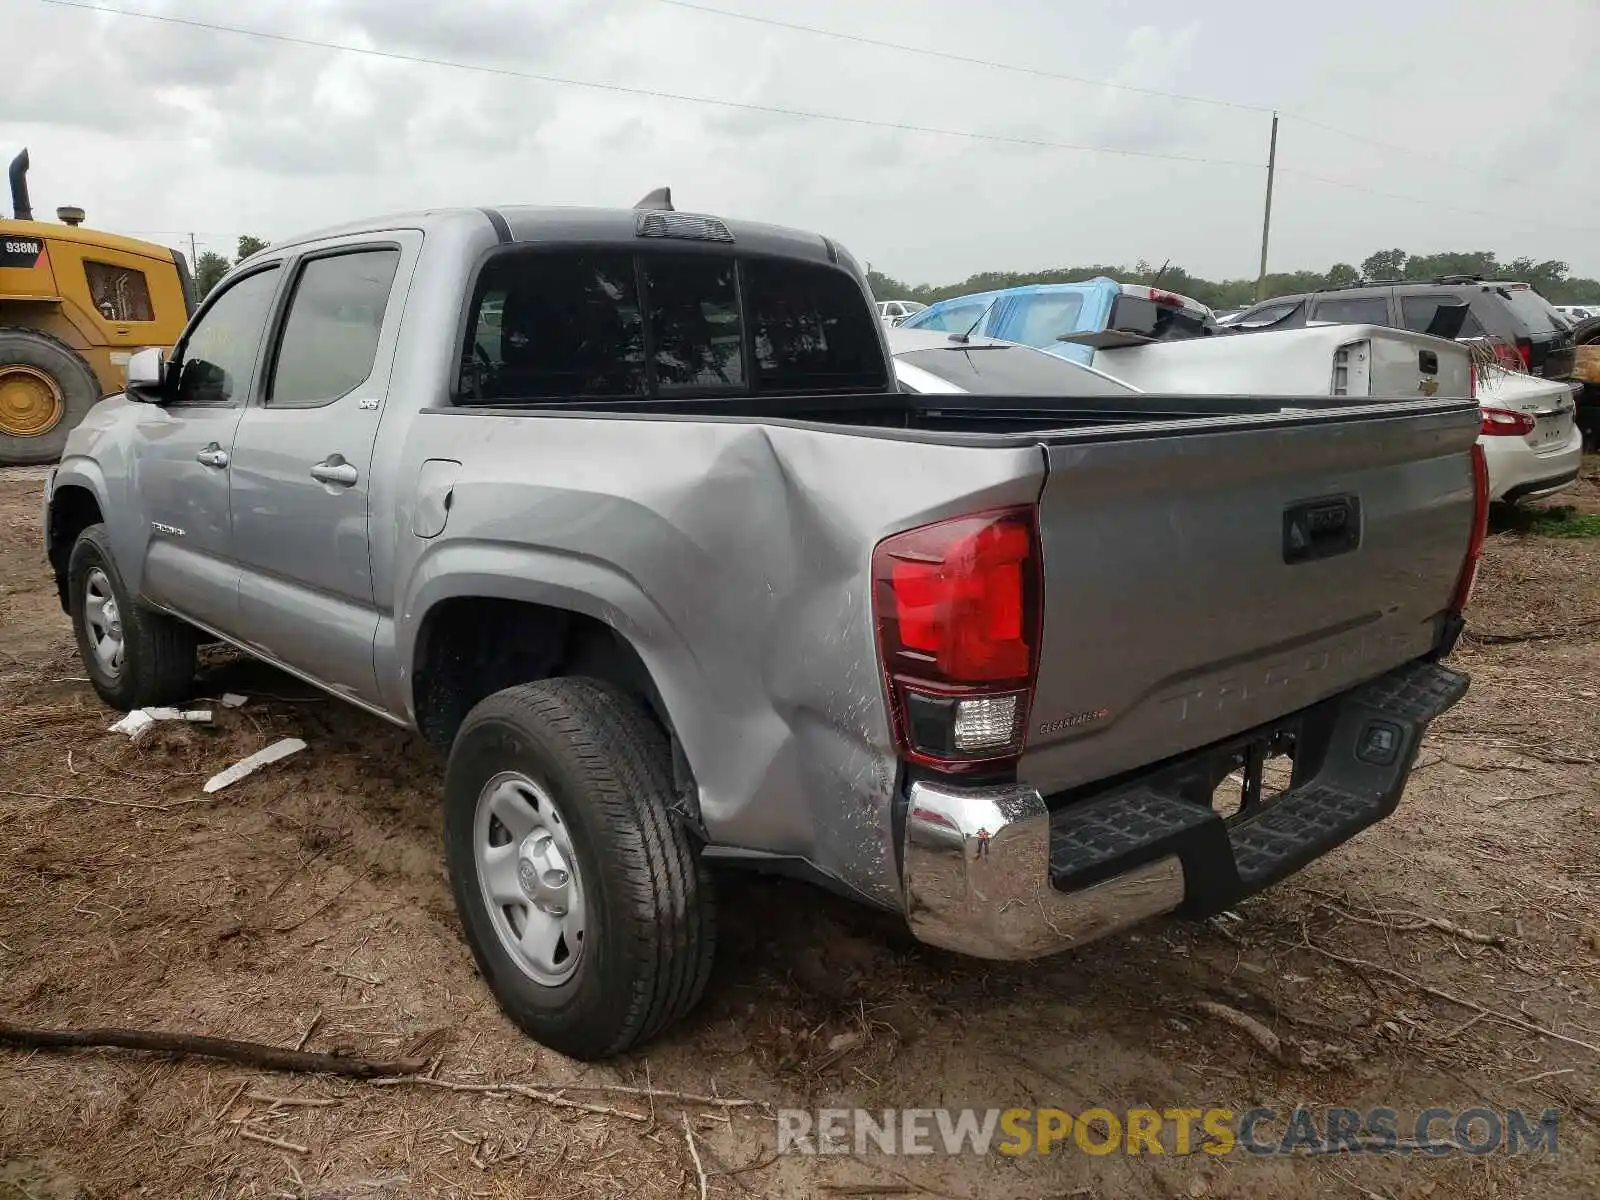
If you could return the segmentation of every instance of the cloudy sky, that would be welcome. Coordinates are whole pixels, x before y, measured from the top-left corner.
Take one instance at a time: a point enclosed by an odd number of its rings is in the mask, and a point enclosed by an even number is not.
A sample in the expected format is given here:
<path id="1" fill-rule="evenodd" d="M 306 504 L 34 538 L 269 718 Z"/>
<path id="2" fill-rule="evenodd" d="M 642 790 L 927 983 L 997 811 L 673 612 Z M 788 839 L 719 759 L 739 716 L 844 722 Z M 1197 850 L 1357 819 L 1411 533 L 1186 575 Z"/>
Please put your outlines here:
<path id="1" fill-rule="evenodd" d="M 1268 0 L 812 0 L 694 0 L 457 0 L 91 0 L 69 7 L 33 0 L 0 0 L 9 51 L 0 91 L 0 159 L 28 145 L 35 210 L 77 203 L 96 225 L 170 243 L 228 248 L 241 231 L 270 239 L 352 217 L 433 205 L 503 203 L 625 205 L 668 183 L 679 207 L 812 228 L 836 237 L 877 268 L 909 281 L 954 281 L 976 271 L 1167 258 L 1207 277 L 1255 275 L 1270 107 L 1283 110 L 1270 266 L 1283 270 L 1359 260 L 1376 248 L 1486 249 L 1569 261 L 1576 273 L 1600 277 L 1600 160 L 1583 148 L 1600 107 L 1600 5 L 1593 0 L 1352 0 L 1316 6 Z M 470 71 L 94 11 L 92 4 L 493 69 Z M 1004 70 L 717 15 L 710 7 L 1010 65 Z M 790 108 L 877 124 L 791 117 L 732 105 Z M 614 86 L 619 90 L 537 81 L 518 72 Z M 727 102 L 724 106 L 636 94 L 627 88 Z"/>

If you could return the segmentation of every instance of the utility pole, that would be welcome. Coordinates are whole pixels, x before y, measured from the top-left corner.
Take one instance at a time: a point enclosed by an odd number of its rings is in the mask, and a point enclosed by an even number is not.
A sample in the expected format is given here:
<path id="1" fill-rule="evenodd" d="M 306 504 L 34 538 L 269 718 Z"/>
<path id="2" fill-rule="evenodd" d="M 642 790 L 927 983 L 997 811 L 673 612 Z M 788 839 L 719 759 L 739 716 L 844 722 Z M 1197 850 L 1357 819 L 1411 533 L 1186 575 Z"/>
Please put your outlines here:
<path id="1" fill-rule="evenodd" d="M 192 272 L 196 268 L 197 261 L 196 240 L 196 236 L 192 231 L 189 235 L 190 248 L 189 265 Z"/>
<path id="2" fill-rule="evenodd" d="M 1274 111 L 1272 117 L 1269 151 L 1260 262 L 1255 301 L 1260 302 L 1264 297 L 1274 178 L 1275 174 L 1276 148 L 1279 121 L 1278 114 Z"/>

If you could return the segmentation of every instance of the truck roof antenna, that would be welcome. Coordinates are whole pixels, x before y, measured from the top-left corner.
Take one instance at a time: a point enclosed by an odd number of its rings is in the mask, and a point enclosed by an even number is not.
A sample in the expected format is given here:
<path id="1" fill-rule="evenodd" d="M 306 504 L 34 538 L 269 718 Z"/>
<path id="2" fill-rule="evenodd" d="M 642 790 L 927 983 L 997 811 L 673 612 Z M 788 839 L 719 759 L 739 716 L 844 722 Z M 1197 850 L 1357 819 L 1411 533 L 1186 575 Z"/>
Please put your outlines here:
<path id="1" fill-rule="evenodd" d="M 637 210 L 652 210 L 675 211 L 671 198 L 670 187 L 661 187 L 650 192 L 633 206 Z"/>

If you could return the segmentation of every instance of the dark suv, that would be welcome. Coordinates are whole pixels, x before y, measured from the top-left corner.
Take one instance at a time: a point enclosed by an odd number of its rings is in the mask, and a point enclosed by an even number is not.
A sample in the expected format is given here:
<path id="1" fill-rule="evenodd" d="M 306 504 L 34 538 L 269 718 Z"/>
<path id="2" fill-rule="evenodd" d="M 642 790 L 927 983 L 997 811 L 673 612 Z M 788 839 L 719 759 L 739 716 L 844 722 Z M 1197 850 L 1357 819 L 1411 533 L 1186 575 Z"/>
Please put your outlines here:
<path id="1" fill-rule="evenodd" d="M 1574 335 L 1568 322 L 1536 291 L 1526 283 L 1487 281 L 1477 276 L 1451 275 L 1428 281 L 1389 280 L 1368 281 L 1306 294 L 1279 297 L 1257 304 L 1229 322 L 1225 328 L 1240 332 L 1302 327 L 1309 322 L 1359 323 L 1388 326 L 1461 339 L 1481 339 L 1499 348 L 1509 365 L 1551 379 L 1570 379 L 1574 365 Z"/>

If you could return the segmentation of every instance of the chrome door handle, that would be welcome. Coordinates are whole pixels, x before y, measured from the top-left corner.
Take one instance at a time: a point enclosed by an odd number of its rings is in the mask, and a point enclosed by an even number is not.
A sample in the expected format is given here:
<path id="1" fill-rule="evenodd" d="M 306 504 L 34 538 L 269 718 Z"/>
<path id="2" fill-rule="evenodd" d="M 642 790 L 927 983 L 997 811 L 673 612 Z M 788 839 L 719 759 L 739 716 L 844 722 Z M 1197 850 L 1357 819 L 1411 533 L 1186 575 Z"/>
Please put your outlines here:
<path id="1" fill-rule="evenodd" d="M 229 455 L 216 443 L 212 443 L 197 453 L 196 460 L 206 466 L 216 468 L 226 468 L 229 463 Z"/>
<path id="2" fill-rule="evenodd" d="M 357 483 L 358 473 L 355 467 L 347 462 L 338 454 L 333 454 L 323 461 L 311 467 L 310 473 L 313 478 L 323 483 L 348 487 Z"/>

